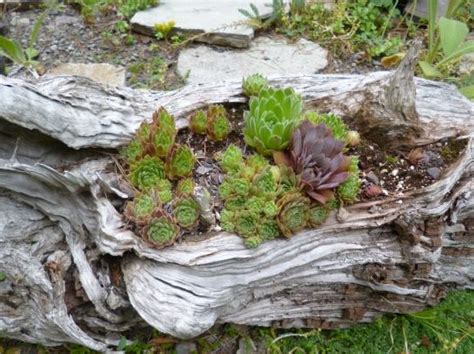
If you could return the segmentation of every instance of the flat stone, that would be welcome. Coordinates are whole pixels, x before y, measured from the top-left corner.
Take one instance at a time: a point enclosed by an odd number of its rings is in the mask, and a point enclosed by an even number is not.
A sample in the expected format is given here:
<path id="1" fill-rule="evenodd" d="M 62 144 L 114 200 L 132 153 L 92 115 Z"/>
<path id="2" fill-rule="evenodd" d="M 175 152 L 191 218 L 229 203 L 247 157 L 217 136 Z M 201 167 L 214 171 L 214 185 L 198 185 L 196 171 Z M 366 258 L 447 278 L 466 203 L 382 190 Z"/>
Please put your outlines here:
<path id="1" fill-rule="evenodd" d="M 67 75 L 72 75 L 85 77 L 102 84 L 113 86 L 125 86 L 125 68 L 105 63 L 97 64 L 67 63 L 63 63 L 48 71 L 48 75 L 56 76 Z"/>
<path id="2" fill-rule="evenodd" d="M 272 1 L 264 0 L 221 0 L 217 1 L 203 0 L 162 0 L 158 6 L 142 11 L 138 12 L 132 17 L 131 22 L 133 29 L 138 32 L 151 36 L 155 35 L 154 24 L 171 21 L 175 21 L 175 31 L 180 32 L 194 34 L 207 33 L 195 39 L 197 41 L 240 48 L 247 48 L 254 35 L 254 29 L 245 23 L 247 19 L 238 9 L 244 9 L 250 11 L 250 3 L 253 3 L 257 8 L 261 17 L 268 17 L 271 13 L 271 7 L 265 5 Z"/>
<path id="3" fill-rule="evenodd" d="M 428 168 L 427 171 L 428 175 L 432 177 L 433 179 L 437 179 L 440 175 L 441 174 L 441 170 L 439 168 L 435 167 L 430 167 L 432 168 Z"/>
<path id="4" fill-rule="evenodd" d="M 328 65 L 327 51 L 315 43 L 302 39 L 295 43 L 289 43 L 285 40 L 275 40 L 265 37 L 260 37 L 252 42 L 249 49 L 238 51 L 220 51 L 204 46 L 200 46 L 183 50 L 179 55 L 177 68 L 180 75 L 187 78 L 187 82 L 196 84 L 220 81 L 237 81 L 253 73 L 260 73 L 266 77 L 283 76 L 293 76 L 318 73 Z"/>
<path id="5" fill-rule="evenodd" d="M 423 18 L 428 19 L 428 4 L 430 0 L 415 0 L 409 3 L 408 3 L 405 9 L 406 12 L 415 16 Z M 449 0 L 438 0 L 437 11 L 437 16 L 438 18 L 445 15 L 448 7 Z"/>

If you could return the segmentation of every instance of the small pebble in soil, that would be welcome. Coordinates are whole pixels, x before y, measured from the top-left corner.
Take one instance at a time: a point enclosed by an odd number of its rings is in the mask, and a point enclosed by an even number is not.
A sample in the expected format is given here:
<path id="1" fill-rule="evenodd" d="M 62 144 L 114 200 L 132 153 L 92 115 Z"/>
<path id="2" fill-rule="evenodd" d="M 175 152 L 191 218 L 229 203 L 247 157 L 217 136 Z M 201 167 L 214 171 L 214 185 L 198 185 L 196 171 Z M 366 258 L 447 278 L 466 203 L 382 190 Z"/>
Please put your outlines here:
<path id="1" fill-rule="evenodd" d="M 427 169 L 427 174 L 434 179 L 436 179 L 440 176 L 441 172 L 441 170 L 437 167 L 432 167 Z"/>
<path id="2" fill-rule="evenodd" d="M 399 170 L 398 169 L 394 169 L 391 173 L 392 176 L 397 176 L 399 172 Z"/>
<path id="3" fill-rule="evenodd" d="M 375 184 L 379 184 L 379 179 L 375 174 L 373 171 L 369 171 L 371 172 L 367 173 L 366 177 L 368 181 L 373 183 Z"/>

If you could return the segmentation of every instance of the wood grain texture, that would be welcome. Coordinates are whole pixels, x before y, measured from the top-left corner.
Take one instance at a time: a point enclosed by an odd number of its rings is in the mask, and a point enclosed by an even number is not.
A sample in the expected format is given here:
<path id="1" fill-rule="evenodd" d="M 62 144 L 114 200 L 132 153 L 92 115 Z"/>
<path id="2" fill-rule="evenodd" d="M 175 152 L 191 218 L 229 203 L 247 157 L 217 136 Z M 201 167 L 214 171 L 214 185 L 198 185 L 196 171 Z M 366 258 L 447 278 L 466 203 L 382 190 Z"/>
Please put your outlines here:
<path id="1" fill-rule="evenodd" d="M 124 330 L 144 327 L 145 322 L 161 331 L 183 338 L 194 337 L 218 322 L 296 327 L 332 328 L 370 321 L 381 314 L 411 312 L 438 302 L 446 287 L 474 288 L 474 105 L 460 95 L 452 86 L 416 78 L 416 108 L 422 131 L 414 144 L 421 144 L 447 137 L 464 136 L 468 143 L 460 158 L 433 184 L 421 190 L 411 191 L 376 202 L 354 204 L 337 218 L 335 213 L 318 229 L 305 231 L 288 240 L 274 240 L 254 249 L 247 249 L 237 235 L 217 233 L 186 241 L 164 250 L 153 249 L 129 230 L 117 210 L 129 193 L 115 171 L 110 151 L 127 143 L 142 120 L 150 118 L 153 110 L 162 104 L 179 118 L 178 125 L 183 127 L 190 112 L 211 103 L 244 103 L 239 83 L 193 86 L 167 93 L 103 88 L 88 80 L 75 77 L 46 78 L 34 83 L 0 77 L 0 270 L 8 276 L 0 285 L 0 333 L 8 337 L 51 345 L 68 342 L 78 343 L 100 351 L 117 342 Z M 293 87 L 304 96 L 307 106 L 332 110 L 350 119 L 365 110 L 367 90 L 392 78 L 390 72 L 377 72 L 365 76 L 333 75 L 274 79 L 273 84 Z"/>

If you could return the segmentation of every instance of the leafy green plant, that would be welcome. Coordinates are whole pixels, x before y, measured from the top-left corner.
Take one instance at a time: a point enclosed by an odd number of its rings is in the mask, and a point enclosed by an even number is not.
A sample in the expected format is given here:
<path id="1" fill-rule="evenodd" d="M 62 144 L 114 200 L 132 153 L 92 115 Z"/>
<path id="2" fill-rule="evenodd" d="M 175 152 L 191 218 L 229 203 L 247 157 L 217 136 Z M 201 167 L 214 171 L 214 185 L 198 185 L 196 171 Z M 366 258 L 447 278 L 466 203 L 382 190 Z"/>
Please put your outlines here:
<path id="1" fill-rule="evenodd" d="M 334 138 L 346 142 L 347 140 L 347 135 L 349 130 L 343 120 L 338 116 L 331 113 L 323 113 L 323 114 L 313 111 L 309 111 L 311 112 L 306 112 L 304 118 L 316 125 L 323 123 L 329 128 L 331 129 Z"/>
<path id="2" fill-rule="evenodd" d="M 250 110 L 244 113 L 245 126 L 243 131 L 246 144 L 255 148 L 257 152 L 263 155 L 271 155 L 273 151 L 277 151 L 285 149 L 289 144 L 295 125 L 300 121 L 302 113 L 303 105 L 302 99 L 292 88 L 280 89 L 267 88 L 261 90 L 258 96 L 251 98 L 249 104 Z"/>
<path id="3" fill-rule="evenodd" d="M 460 59 L 462 55 L 474 52 L 474 40 L 466 41 L 469 31 L 468 25 L 452 18 L 464 1 L 454 0 L 449 1 L 446 17 L 437 18 L 437 12 L 438 0 L 428 0 L 429 21 L 428 30 L 429 37 L 428 46 L 428 52 L 424 60 L 420 61 L 419 65 L 424 75 L 433 78 L 445 78 L 451 65 Z"/>
<path id="4" fill-rule="evenodd" d="M 173 210 L 173 214 L 176 220 L 178 225 L 186 229 L 191 229 L 195 227 L 199 223 L 200 209 L 199 205 L 195 199 L 191 197 L 184 197 L 177 200 L 174 204 Z"/>
<path id="5" fill-rule="evenodd" d="M 266 88 L 269 86 L 268 80 L 262 75 L 258 73 L 247 76 L 243 80 L 242 85 L 243 93 L 248 97 L 257 96 L 259 93 L 261 89 Z"/>
<path id="6" fill-rule="evenodd" d="M 189 128 L 192 132 L 197 134 L 206 135 L 207 133 L 207 116 L 206 112 L 202 110 L 198 110 L 189 117 Z"/>
<path id="7" fill-rule="evenodd" d="M 23 49 L 20 43 L 12 39 L 7 38 L 3 36 L 0 36 L 0 55 L 7 57 L 16 64 L 28 69 L 33 69 L 40 63 L 34 59 L 40 54 L 35 47 L 40 30 L 46 18 L 50 12 L 60 9 L 62 5 L 56 0 L 48 0 L 46 4 L 46 9 L 40 15 L 35 22 L 29 37 L 27 48 Z"/>
<path id="8" fill-rule="evenodd" d="M 250 3 L 250 11 L 243 9 L 239 9 L 239 12 L 247 18 L 247 23 L 251 26 L 257 29 L 265 29 L 270 27 L 280 22 L 282 18 L 285 11 L 285 5 L 283 0 L 272 0 L 271 6 L 272 10 L 271 14 L 268 18 L 264 19 L 260 14 L 257 7 L 252 3 Z"/>
<path id="9" fill-rule="evenodd" d="M 174 28 L 176 23 L 173 19 L 170 21 L 160 23 L 156 23 L 154 26 L 155 34 L 155 38 L 159 40 L 168 38 L 169 35 Z"/>
<path id="10" fill-rule="evenodd" d="M 151 188 L 155 186 L 162 180 L 166 178 L 165 167 L 163 161 L 158 158 L 147 155 L 141 159 L 131 164 L 130 168 L 130 172 L 128 177 L 132 184 L 140 190 L 145 190 Z"/>
<path id="11" fill-rule="evenodd" d="M 307 225 L 310 202 L 308 198 L 300 193 L 286 193 L 278 200 L 277 205 L 279 209 L 279 212 L 276 220 L 280 230 L 285 237 L 290 237 L 297 232 L 302 230 Z"/>
<path id="12" fill-rule="evenodd" d="M 355 202 L 360 191 L 361 183 L 359 176 L 359 169 L 358 167 L 359 159 L 355 157 L 351 157 L 351 161 L 348 169 L 349 175 L 346 181 L 337 187 L 336 193 L 339 199 L 346 204 Z"/>
<path id="13" fill-rule="evenodd" d="M 208 108 L 207 115 L 207 132 L 208 138 L 214 141 L 222 141 L 226 139 L 231 130 L 231 125 L 228 118 L 227 113 L 225 109 L 222 105 L 212 105 Z"/>
<path id="14" fill-rule="evenodd" d="M 168 214 L 164 211 L 159 209 L 155 210 L 154 214 L 150 222 L 144 227 L 143 231 L 143 235 L 145 239 L 157 248 L 161 248 L 172 245 L 175 241 L 179 234 L 179 228 L 176 224 L 176 221 Z"/>
<path id="15" fill-rule="evenodd" d="M 159 201 L 162 203 L 168 203 L 172 200 L 173 196 L 172 191 L 172 185 L 170 181 L 166 179 L 162 179 L 156 183 L 152 191 L 154 193 L 158 196 Z"/>
<path id="16" fill-rule="evenodd" d="M 318 203 L 314 203 L 310 206 L 308 214 L 308 225 L 312 227 L 316 227 L 320 225 L 325 221 L 329 214 L 329 211 L 327 207 L 322 205 Z"/>
<path id="17" fill-rule="evenodd" d="M 174 144 L 170 150 L 167 157 L 166 164 L 166 169 L 169 178 L 173 180 L 178 178 L 187 177 L 191 176 L 196 160 L 196 159 L 191 149 L 187 146 L 182 145 L 178 144 Z"/>

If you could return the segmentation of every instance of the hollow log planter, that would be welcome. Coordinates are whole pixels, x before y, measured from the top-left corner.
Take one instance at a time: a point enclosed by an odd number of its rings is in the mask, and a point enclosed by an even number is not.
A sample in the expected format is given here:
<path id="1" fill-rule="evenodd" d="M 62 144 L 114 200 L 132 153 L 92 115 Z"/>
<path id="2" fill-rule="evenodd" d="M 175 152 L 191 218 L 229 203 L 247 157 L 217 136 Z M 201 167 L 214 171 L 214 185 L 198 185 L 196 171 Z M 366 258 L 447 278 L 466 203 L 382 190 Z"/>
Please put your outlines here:
<path id="1" fill-rule="evenodd" d="M 164 106 L 178 118 L 178 127 L 185 127 L 188 113 L 212 103 L 244 103 L 239 82 L 203 86 L 189 86 L 173 92 L 151 92 L 120 88 L 104 88 L 88 80 L 76 77 L 44 78 L 35 83 L 0 77 L 0 270 L 6 278 L 0 282 L 0 335 L 50 345 L 78 343 L 96 350 L 107 350 L 127 330 L 150 325 L 163 332 L 182 338 L 197 336 L 216 323 L 230 322 L 241 324 L 283 327 L 345 327 L 358 322 L 368 322 L 385 313 L 409 313 L 437 303 L 447 288 L 474 288 L 474 105 L 449 85 L 401 75 L 407 68 L 394 72 L 377 72 L 365 75 L 323 75 L 274 79 L 271 84 L 293 87 L 304 96 L 307 105 L 332 110 L 358 124 L 375 129 L 390 140 L 391 127 L 404 125 L 409 133 L 401 143 L 405 146 L 417 146 L 449 137 L 463 137 L 469 142 L 458 160 L 434 183 L 426 188 L 388 197 L 384 200 L 357 204 L 335 213 L 319 228 L 302 232 L 288 240 L 281 239 L 267 242 L 256 249 L 247 249 L 238 235 L 215 233 L 161 250 L 153 249 L 127 229 L 115 207 L 123 203 L 128 194 L 115 168 L 114 151 L 129 141 L 142 120 L 149 119 L 157 106 Z M 397 93 L 412 96 L 408 110 L 387 101 Z M 397 88 L 412 87 L 410 92 L 401 93 Z M 390 121 L 383 119 L 389 111 Z"/>

